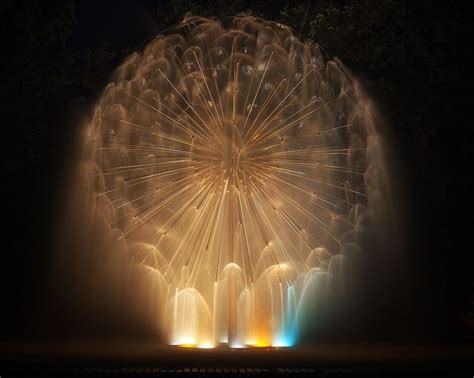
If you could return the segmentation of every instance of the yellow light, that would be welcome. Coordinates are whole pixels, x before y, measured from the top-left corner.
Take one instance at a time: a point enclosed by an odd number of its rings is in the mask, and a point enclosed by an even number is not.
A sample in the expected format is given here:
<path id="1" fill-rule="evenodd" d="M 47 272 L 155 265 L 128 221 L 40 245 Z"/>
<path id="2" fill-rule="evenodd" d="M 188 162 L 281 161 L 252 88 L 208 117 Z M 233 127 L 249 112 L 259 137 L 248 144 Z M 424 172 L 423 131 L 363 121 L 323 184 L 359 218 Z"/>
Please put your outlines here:
<path id="1" fill-rule="evenodd" d="M 196 341 L 191 337 L 182 337 L 173 344 L 183 348 L 192 348 L 196 347 Z"/>
<path id="2" fill-rule="evenodd" d="M 256 344 L 253 346 L 258 347 L 269 347 L 270 345 L 270 343 L 265 340 L 257 340 Z"/>
<path id="3" fill-rule="evenodd" d="M 179 347 L 186 348 L 195 348 L 196 346 L 196 344 L 179 344 Z"/>
<path id="4" fill-rule="evenodd" d="M 213 344 L 209 343 L 202 343 L 204 344 L 200 344 L 199 343 L 198 348 L 205 349 L 211 349 L 215 347 Z"/>

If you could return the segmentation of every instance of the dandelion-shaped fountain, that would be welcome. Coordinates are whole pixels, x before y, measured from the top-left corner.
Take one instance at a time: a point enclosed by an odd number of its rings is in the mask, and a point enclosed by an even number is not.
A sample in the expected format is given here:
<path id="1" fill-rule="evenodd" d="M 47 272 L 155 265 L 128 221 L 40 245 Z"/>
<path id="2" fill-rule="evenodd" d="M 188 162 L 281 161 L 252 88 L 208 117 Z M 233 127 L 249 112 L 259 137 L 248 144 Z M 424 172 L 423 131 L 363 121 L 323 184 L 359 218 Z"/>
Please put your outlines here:
<path id="1" fill-rule="evenodd" d="M 97 273 L 105 275 L 111 260 L 120 260 L 122 269 L 116 270 L 114 278 L 124 283 L 124 297 L 140 298 L 141 308 L 172 345 L 210 347 L 291 346 L 314 327 L 328 307 L 348 296 L 347 271 L 361 253 L 360 236 L 370 224 L 374 206 L 380 199 L 378 138 L 370 105 L 351 76 L 340 62 L 325 59 L 315 42 L 301 42 L 287 26 L 249 16 L 235 17 L 228 28 L 218 21 L 199 17 L 187 17 L 173 33 L 155 38 L 141 53 L 134 53 L 118 68 L 111 83 L 105 89 L 86 128 L 80 168 L 82 222 L 89 224 L 95 251 L 103 256 Z"/>

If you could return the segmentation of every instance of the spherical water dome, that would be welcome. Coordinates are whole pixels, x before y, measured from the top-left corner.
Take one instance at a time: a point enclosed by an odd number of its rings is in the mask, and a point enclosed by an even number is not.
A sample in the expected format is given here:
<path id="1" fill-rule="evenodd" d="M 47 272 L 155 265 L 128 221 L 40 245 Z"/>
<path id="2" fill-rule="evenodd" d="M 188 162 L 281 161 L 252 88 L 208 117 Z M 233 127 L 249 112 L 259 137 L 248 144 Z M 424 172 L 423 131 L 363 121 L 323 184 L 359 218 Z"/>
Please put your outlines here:
<path id="1" fill-rule="evenodd" d="M 106 224 L 107 242 L 118 246 L 131 267 L 124 275 L 129 287 L 128 295 L 146 296 L 152 316 L 171 344 L 208 347 L 226 344 L 233 347 L 294 345 L 304 332 L 312 330 L 321 313 L 348 294 L 346 275 L 360 251 L 360 235 L 369 224 L 372 207 L 379 201 L 377 137 L 371 108 L 357 84 L 340 62 L 325 59 L 318 45 L 311 41 L 301 42 L 289 27 L 250 16 L 237 17 L 226 27 L 217 20 L 188 16 L 171 34 L 154 38 L 140 53 L 134 53 L 118 68 L 97 104 L 92 121 L 88 125 L 84 156 L 92 215 Z"/>

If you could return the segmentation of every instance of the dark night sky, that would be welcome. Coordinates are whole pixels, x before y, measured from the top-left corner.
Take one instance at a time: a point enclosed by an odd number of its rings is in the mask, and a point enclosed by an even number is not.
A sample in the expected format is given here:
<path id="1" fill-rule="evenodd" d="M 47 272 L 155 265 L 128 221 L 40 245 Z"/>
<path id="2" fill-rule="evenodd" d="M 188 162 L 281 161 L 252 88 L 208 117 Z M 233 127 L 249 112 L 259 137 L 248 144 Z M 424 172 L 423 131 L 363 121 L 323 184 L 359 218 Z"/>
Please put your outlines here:
<path id="1" fill-rule="evenodd" d="M 75 1 L 74 22 L 58 27 L 55 36 L 65 35 L 64 41 L 42 44 L 49 35 L 43 29 L 64 10 L 63 2 L 7 2 L 1 7 L 3 34 L 7 48 L 6 68 L 2 75 L 2 98 L 4 161 L 2 187 L 4 202 L 4 244 L 0 277 L 0 296 L 3 310 L 0 320 L 0 338 L 27 337 L 34 333 L 34 319 L 40 301 L 38 296 L 51 256 L 51 242 L 70 156 L 79 119 L 86 113 L 121 60 L 159 32 L 169 27 L 184 15 L 186 8 L 180 1 Z M 364 62 L 345 60 L 349 67 L 360 74 L 370 93 L 379 101 L 393 139 L 402 184 L 395 191 L 400 199 L 407 204 L 403 226 L 409 235 L 405 253 L 412 255 L 411 262 L 418 278 L 407 286 L 403 302 L 411 309 L 404 312 L 398 328 L 419 329 L 429 338 L 473 336 L 472 325 L 464 320 L 469 316 L 473 317 L 472 233 L 473 227 L 472 129 L 471 125 L 472 91 L 467 84 L 467 59 L 470 37 L 466 13 L 454 6 L 450 9 L 458 19 L 445 15 L 443 6 L 436 7 L 428 1 L 426 7 L 421 6 L 413 10 L 417 20 L 415 29 L 424 36 L 421 40 L 431 42 L 430 36 L 455 21 L 461 26 L 427 52 L 430 64 L 416 61 L 392 69 L 390 65 L 378 70 L 369 69 Z M 242 9 L 252 9 L 269 17 L 277 16 L 286 2 L 277 0 L 266 13 L 267 4 L 262 1 L 242 2 Z M 443 82 L 428 78 L 427 71 L 446 70 L 449 79 Z M 380 84 L 380 77 L 393 84 L 397 90 L 388 93 Z M 207 11 L 214 5 L 198 0 L 198 5 Z M 340 54 L 336 47 L 329 45 L 326 50 Z M 49 83 L 61 82 L 57 89 Z M 307 4 L 303 1 L 290 4 Z"/>
<path id="2" fill-rule="evenodd" d="M 110 44 L 116 48 L 131 47 L 137 45 L 158 31 L 150 10 L 147 10 L 146 4 L 150 5 L 150 2 L 142 1 L 135 2 L 132 8 L 130 2 L 122 1 L 114 2 L 113 6 L 105 6 L 93 1 L 82 1 L 77 4 L 76 13 L 78 21 L 70 42 L 74 48 L 83 49 L 89 49 L 93 47 L 99 47 L 105 44 Z M 94 9 L 93 13 L 90 9 Z"/>

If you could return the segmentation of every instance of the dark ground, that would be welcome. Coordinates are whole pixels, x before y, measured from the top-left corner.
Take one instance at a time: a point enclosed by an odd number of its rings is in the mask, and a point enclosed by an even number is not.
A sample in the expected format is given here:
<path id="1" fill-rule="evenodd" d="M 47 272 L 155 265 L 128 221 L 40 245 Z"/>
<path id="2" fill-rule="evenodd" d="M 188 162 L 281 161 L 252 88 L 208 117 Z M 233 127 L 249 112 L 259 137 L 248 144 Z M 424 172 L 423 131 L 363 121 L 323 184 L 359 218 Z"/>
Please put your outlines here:
<path id="1" fill-rule="evenodd" d="M 18 376 L 104 376 L 190 376 L 195 377 L 204 376 L 273 377 L 278 376 L 331 378 L 342 377 L 472 377 L 471 355 L 474 350 L 451 345 L 438 346 L 423 344 L 422 345 L 357 343 L 325 343 L 310 348 L 288 349 L 259 348 L 251 350 L 239 349 L 222 349 L 212 350 L 160 347 L 153 343 L 115 343 L 32 344 L 0 346 L 3 352 L 0 361 L 0 373 L 6 376 L 14 374 Z"/>
<path id="2" fill-rule="evenodd" d="M 262 1 L 104 1 L 79 1 L 51 2 L 6 0 L 0 4 L 3 54 L 0 77 L 3 133 L 2 185 L 3 229 L 0 271 L 0 339 L 12 343 L 48 336 L 48 329 L 41 329 L 35 321 L 40 303 L 39 294 L 50 264 L 52 242 L 77 129 L 120 61 L 159 32 L 175 24 L 190 10 L 198 14 L 224 17 L 245 11 L 287 23 L 304 37 L 310 37 L 319 42 L 330 56 L 338 56 L 360 79 L 381 110 L 395 151 L 397 174 L 395 192 L 399 203 L 404 203 L 402 226 L 407 236 L 403 252 L 408 258 L 412 279 L 406 283 L 404 277 L 388 278 L 368 293 L 374 311 L 363 331 L 356 336 L 363 340 L 422 340 L 424 345 L 453 344 L 471 345 L 474 334 L 474 290 L 471 236 L 474 224 L 472 157 L 472 89 L 469 72 L 472 38 L 471 13 L 461 2 L 373 0 L 347 1 L 273 1 L 271 5 Z"/>

